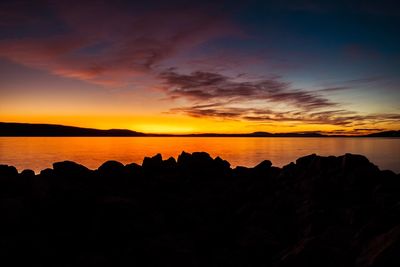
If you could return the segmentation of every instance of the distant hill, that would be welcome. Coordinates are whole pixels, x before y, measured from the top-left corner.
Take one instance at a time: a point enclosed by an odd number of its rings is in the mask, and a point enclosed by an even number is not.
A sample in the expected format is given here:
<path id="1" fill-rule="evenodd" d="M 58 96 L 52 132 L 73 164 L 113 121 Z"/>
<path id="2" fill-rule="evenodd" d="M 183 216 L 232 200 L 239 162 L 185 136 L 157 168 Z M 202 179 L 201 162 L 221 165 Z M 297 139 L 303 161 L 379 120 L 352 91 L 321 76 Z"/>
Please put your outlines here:
<path id="1" fill-rule="evenodd" d="M 17 123 L 8 123 L 0 122 L 0 136 L 111 136 L 145 136 L 145 134 L 143 133 L 123 129 L 119 129 L 101 130 L 97 129 L 68 126 L 49 124 L 39 124 Z"/>
<path id="2" fill-rule="evenodd" d="M 324 135 L 316 133 L 279 133 L 259 132 L 253 132 L 255 133 L 234 134 L 222 134 L 212 133 L 196 134 L 178 135 L 181 136 L 204 137 L 326 137 L 326 135 Z"/>
<path id="3" fill-rule="evenodd" d="M 256 132 L 251 134 L 254 136 L 267 137 L 325 137 L 326 135 L 321 134 L 312 132 L 308 133 L 274 133 L 276 134 L 265 132 Z"/>
<path id="4" fill-rule="evenodd" d="M 19 123 L 12 123 L 0 122 L 0 136 L 46 136 L 50 137 L 65 136 L 87 136 L 92 137 L 96 136 L 123 137 L 134 137 L 138 136 L 155 137 L 233 137 L 353 137 L 355 136 L 337 135 L 326 135 L 312 132 L 298 133 L 278 133 L 260 132 L 236 134 L 200 133 L 202 134 L 150 134 L 124 129 L 114 129 L 104 130 L 60 125 L 52 124 L 41 124 Z M 355 137 L 400 137 L 400 131 L 386 131 L 377 133 L 359 136 Z"/>
<path id="5" fill-rule="evenodd" d="M 376 133 L 366 135 L 366 137 L 400 137 L 400 130 L 398 131 L 387 131 Z"/>

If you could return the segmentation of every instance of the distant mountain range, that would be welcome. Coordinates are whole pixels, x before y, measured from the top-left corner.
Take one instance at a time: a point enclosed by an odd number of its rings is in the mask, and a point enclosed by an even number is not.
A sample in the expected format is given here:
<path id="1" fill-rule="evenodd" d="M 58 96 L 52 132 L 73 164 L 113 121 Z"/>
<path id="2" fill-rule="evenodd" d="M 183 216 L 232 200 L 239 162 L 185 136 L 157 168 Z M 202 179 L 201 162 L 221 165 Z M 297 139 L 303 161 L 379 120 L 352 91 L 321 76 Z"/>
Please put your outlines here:
<path id="1" fill-rule="evenodd" d="M 100 129 L 85 128 L 69 126 L 50 124 L 39 124 L 17 123 L 8 123 L 0 122 L 0 136 L 146 136 L 146 134 L 129 130 L 121 129 L 100 130 Z"/>
<path id="2" fill-rule="evenodd" d="M 12 123 L 0 122 L 0 136 L 36 136 L 55 137 L 68 136 L 85 137 L 83 136 L 92 137 L 98 136 L 119 137 L 169 137 L 333 137 L 349 137 L 345 135 L 326 135 L 318 133 L 278 133 L 258 132 L 243 134 L 220 134 L 214 133 L 192 134 L 150 134 L 124 129 L 114 129 L 104 130 L 60 125 L 52 124 L 40 124 L 18 123 Z M 386 131 L 366 135 L 356 136 L 359 137 L 400 137 L 400 131 Z"/>

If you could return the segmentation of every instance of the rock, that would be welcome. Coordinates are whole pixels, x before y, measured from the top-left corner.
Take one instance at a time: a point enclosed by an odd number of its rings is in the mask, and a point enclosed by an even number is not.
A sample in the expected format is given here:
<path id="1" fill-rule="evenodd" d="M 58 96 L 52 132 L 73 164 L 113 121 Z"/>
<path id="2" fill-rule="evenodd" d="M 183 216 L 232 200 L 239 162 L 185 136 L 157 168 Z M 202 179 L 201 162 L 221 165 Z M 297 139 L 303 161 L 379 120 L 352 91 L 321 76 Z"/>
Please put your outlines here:
<path id="1" fill-rule="evenodd" d="M 271 168 L 272 164 L 272 162 L 268 160 L 265 160 L 263 161 L 254 167 L 254 170 L 257 172 L 264 172 Z"/>
<path id="2" fill-rule="evenodd" d="M 35 177 L 35 175 L 34 171 L 29 169 L 26 169 L 22 171 L 19 176 L 19 183 L 21 187 L 27 187 L 26 190 L 30 190 L 31 188 L 29 187 L 33 181 Z"/>
<path id="3" fill-rule="evenodd" d="M 191 154 L 184 151 L 182 151 L 182 152 L 178 157 L 177 164 L 181 166 L 181 165 L 185 165 L 189 160 L 190 162 Z"/>
<path id="4" fill-rule="evenodd" d="M 145 170 L 150 171 L 160 171 L 163 165 L 162 155 L 160 154 L 158 154 L 154 156 L 150 158 L 151 157 L 145 157 L 143 161 L 142 166 Z"/>
<path id="5" fill-rule="evenodd" d="M 13 166 L 4 165 L 0 165 L 0 208 L 1 206 L 1 196 L 12 195 L 14 195 L 15 189 L 19 181 L 16 178 L 18 177 L 18 173 L 17 169 Z M 0 214 L 1 216 L 1 211 Z"/>
<path id="6" fill-rule="evenodd" d="M 28 178 L 33 178 L 35 175 L 34 171 L 29 169 L 26 169 L 22 171 L 20 175 L 20 176 Z"/>
<path id="7" fill-rule="evenodd" d="M 13 166 L 5 165 L 0 165 L 0 178 L 13 178 L 17 177 L 18 173 L 17 169 Z"/>
<path id="8" fill-rule="evenodd" d="M 364 167 L 368 166 L 369 167 L 373 166 L 366 157 L 362 156 L 363 155 L 358 155 L 347 153 L 345 155 L 341 157 L 342 159 L 342 168 L 347 169 L 355 169 Z"/>
<path id="9" fill-rule="evenodd" d="M 52 177 L 54 174 L 54 170 L 50 168 L 47 168 L 45 169 L 40 172 L 40 176 L 43 177 Z"/>
<path id="10" fill-rule="evenodd" d="M 162 164 L 164 169 L 173 169 L 177 167 L 177 160 L 176 162 L 175 158 L 172 157 L 168 158 L 169 159 L 163 161 Z"/>
<path id="11" fill-rule="evenodd" d="M 399 254 L 396 253 L 400 251 L 400 224 L 399 224 L 386 232 L 378 235 L 369 241 L 371 242 L 364 245 L 363 248 L 356 261 L 357 266 L 399 266 L 400 262 Z"/>
<path id="12" fill-rule="evenodd" d="M 296 164 L 300 167 L 308 167 L 312 165 L 314 161 L 318 158 L 316 154 L 312 154 L 300 158 L 296 160 Z"/>
<path id="13" fill-rule="evenodd" d="M 242 173 L 246 173 L 252 169 L 253 168 L 250 168 L 242 166 L 237 166 L 233 169 L 235 172 Z"/>
<path id="14" fill-rule="evenodd" d="M 211 164 L 213 160 L 208 153 L 204 152 L 195 152 L 191 154 L 190 153 L 182 152 L 178 157 L 178 162 L 177 160 L 178 165 L 185 168 L 188 167 L 201 167 L 205 168 Z"/>
<path id="15" fill-rule="evenodd" d="M 363 156 L 347 154 L 339 157 L 322 157 L 314 154 L 303 157 L 281 168 L 273 167 L 270 161 L 264 161 L 252 168 L 238 167 L 231 169 L 229 162 L 202 152 L 188 153 L 182 152 L 177 161 L 173 157 L 163 160 L 160 154 L 143 160 L 143 166 L 133 163 L 125 165 L 115 161 L 107 161 L 93 172 L 78 164 L 71 162 L 60 162 L 34 176 L 33 171 L 23 171 L 16 179 L 11 178 L 0 184 L 0 237 L 0 252 L 13 261 L 16 266 L 49 266 L 56 261 L 59 266 L 134 266 L 146 262 L 147 266 L 296 266 L 349 266 L 367 267 L 398 266 L 400 249 L 400 175 L 378 169 Z M 15 168 L 2 165 L 0 169 L 0 175 L 16 176 Z M 93 179 L 69 179 L 82 176 L 93 175 Z M 18 179 L 27 176 L 33 179 Z"/>
<path id="16" fill-rule="evenodd" d="M 71 161 L 64 161 L 62 162 L 57 162 L 53 164 L 53 168 L 55 176 L 56 175 L 64 176 L 77 177 L 83 177 L 89 174 L 90 170 L 84 166 Z"/>
<path id="17" fill-rule="evenodd" d="M 191 154 L 184 152 L 182 152 L 178 159 L 177 164 L 179 168 L 186 171 L 198 174 L 203 173 L 219 173 L 224 171 L 224 168 L 228 167 L 229 169 L 230 163 L 226 162 L 219 158 L 220 159 L 213 160 L 209 154 L 205 152 L 195 152 Z"/>
<path id="18" fill-rule="evenodd" d="M 130 175 L 134 175 L 140 172 L 142 168 L 139 164 L 134 163 L 130 163 L 130 164 L 125 165 L 125 169 L 128 174 Z"/>
<path id="19" fill-rule="evenodd" d="M 191 158 L 191 160 L 197 164 L 199 164 L 201 163 L 205 164 L 209 163 L 213 161 L 212 157 L 207 153 L 205 152 L 193 152 Z"/>
<path id="20" fill-rule="evenodd" d="M 221 169 L 225 171 L 229 169 L 230 169 L 230 163 L 228 161 L 221 159 L 218 155 L 214 160 L 214 165 L 216 169 Z"/>
<path id="21" fill-rule="evenodd" d="M 104 163 L 99 167 L 97 171 L 98 171 L 99 175 L 108 176 L 106 177 L 112 176 L 116 176 L 124 174 L 125 166 L 121 163 L 117 161 L 111 160 Z"/>

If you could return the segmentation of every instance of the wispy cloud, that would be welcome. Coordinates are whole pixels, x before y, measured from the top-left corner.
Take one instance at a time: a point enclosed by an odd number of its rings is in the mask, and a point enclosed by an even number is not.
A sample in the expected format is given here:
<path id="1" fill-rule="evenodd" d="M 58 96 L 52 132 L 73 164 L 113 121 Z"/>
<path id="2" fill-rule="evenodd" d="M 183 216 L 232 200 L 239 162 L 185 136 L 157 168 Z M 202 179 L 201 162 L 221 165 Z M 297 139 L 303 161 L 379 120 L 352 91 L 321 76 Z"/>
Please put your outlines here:
<path id="1" fill-rule="evenodd" d="M 221 106 L 212 107 L 194 106 L 189 106 L 187 107 L 173 108 L 170 112 L 179 112 L 194 117 L 203 117 L 221 119 L 242 120 L 252 122 L 284 122 L 302 124 L 306 123 L 309 124 L 332 125 L 346 127 L 365 126 L 373 124 L 390 123 L 400 123 L 400 114 L 375 114 L 361 115 L 355 112 L 338 110 L 332 110 L 324 112 L 320 112 L 314 113 L 293 111 L 285 112 L 276 111 L 269 109 L 239 108 L 233 108 Z"/>
<path id="2" fill-rule="evenodd" d="M 322 88 L 317 90 L 318 91 L 322 93 L 341 92 L 339 91 L 352 90 L 358 88 L 364 88 L 367 86 L 378 86 L 390 80 L 389 77 L 381 76 L 368 76 L 370 77 L 365 77 L 353 79 L 345 80 L 339 80 L 332 82 L 326 82 L 321 85 Z"/>
<path id="3" fill-rule="evenodd" d="M 31 25 L 18 23 L 18 16 L 6 17 L 0 23 L 9 26 L 14 25 L 21 33 L 29 29 L 29 35 L 21 37 L 7 36 L 0 40 L 0 57 L 31 67 L 43 69 L 55 74 L 104 85 L 122 85 L 128 83 L 133 77 L 151 72 L 156 65 L 180 51 L 194 47 L 199 44 L 214 38 L 238 33 L 237 29 L 223 16 L 214 14 L 216 9 L 210 10 L 208 5 L 198 6 L 188 5 L 182 6 L 165 5 L 160 9 L 151 9 L 145 5 L 138 5 L 120 2 L 112 4 L 106 1 L 84 2 L 57 1 L 50 4 L 43 4 L 44 10 L 49 13 L 39 16 L 37 8 L 29 12 L 24 2 L 6 5 L 5 8 L 12 9 L 14 14 L 21 14 L 26 22 L 39 18 L 48 23 L 54 22 L 60 29 L 43 33 L 40 23 L 35 29 Z M 14 12 L 20 8 L 21 12 Z M 7 9 L 0 13 L 6 13 Z"/>
<path id="4" fill-rule="evenodd" d="M 288 104 L 306 110 L 311 110 L 320 108 L 333 107 L 337 104 L 311 91 L 291 88 L 291 84 L 287 82 L 282 81 L 277 77 L 252 81 L 244 81 L 217 73 L 198 71 L 188 74 L 180 74 L 173 69 L 160 73 L 160 78 L 164 80 L 165 86 L 165 93 L 172 98 L 184 98 L 197 103 L 215 101 L 227 103 L 231 103 L 255 101 L 262 101 Z"/>
<path id="5" fill-rule="evenodd" d="M 172 99 L 183 99 L 193 104 L 171 109 L 170 112 L 181 113 L 194 117 L 203 117 L 219 119 L 240 120 L 259 123 L 272 122 L 283 122 L 303 124 L 325 124 L 346 127 L 357 127 L 367 125 L 400 121 L 400 114 L 360 114 L 356 112 L 340 108 L 340 104 L 332 101 L 318 94 L 327 91 L 344 90 L 348 87 L 330 87 L 315 91 L 292 88 L 291 83 L 285 82 L 278 77 L 249 81 L 240 81 L 240 76 L 232 78 L 218 73 L 197 71 L 189 74 L 182 74 L 173 69 L 160 73 L 160 77 L 164 82 L 164 92 Z M 277 105 L 284 106 L 277 110 Z"/>

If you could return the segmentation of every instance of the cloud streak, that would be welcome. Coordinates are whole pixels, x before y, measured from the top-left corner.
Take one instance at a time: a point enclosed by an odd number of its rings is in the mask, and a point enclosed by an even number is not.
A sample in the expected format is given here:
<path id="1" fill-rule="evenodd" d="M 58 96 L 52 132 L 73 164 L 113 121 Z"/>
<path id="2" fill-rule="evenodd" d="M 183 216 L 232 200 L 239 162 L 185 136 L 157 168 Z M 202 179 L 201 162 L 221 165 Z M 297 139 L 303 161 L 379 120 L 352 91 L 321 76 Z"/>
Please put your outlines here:
<path id="1" fill-rule="evenodd" d="M 207 118 L 235 120 L 241 120 L 250 122 L 265 123 L 282 122 L 298 124 L 320 124 L 348 127 L 359 127 L 374 124 L 400 122 L 400 114 L 362 114 L 344 109 L 340 109 L 340 104 L 323 97 L 320 93 L 339 90 L 347 90 L 347 87 L 330 87 L 314 91 L 299 89 L 293 89 L 290 83 L 282 81 L 277 77 L 252 81 L 242 81 L 237 77 L 233 78 L 217 73 L 197 71 L 189 74 L 180 74 L 173 68 L 160 74 L 160 78 L 164 81 L 164 92 L 172 99 L 183 99 L 192 104 L 186 106 L 170 109 L 171 113 L 179 113 L 198 118 Z M 281 105 L 282 109 L 277 109 L 276 105 Z"/>
<path id="2" fill-rule="evenodd" d="M 294 111 L 284 112 L 275 111 L 270 109 L 238 108 L 223 107 L 219 106 L 215 107 L 190 106 L 171 109 L 171 112 L 183 113 L 190 116 L 200 118 L 204 117 L 208 118 L 223 119 L 242 120 L 252 122 L 280 122 L 300 124 L 308 123 L 307 124 L 331 125 L 347 127 L 356 127 L 386 123 L 400 123 L 400 114 L 375 114 L 361 115 L 355 112 L 340 110 L 332 110 L 324 112 L 310 113 Z"/>
<path id="3" fill-rule="evenodd" d="M 43 4 L 43 8 L 48 11 L 47 15 L 38 16 L 36 9 L 30 13 L 23 2 L 4 6 L 15 11 L 19 10 L 25 21 L 29 21 L 39 17 L 48 24 L 54 22 L 60 29 L 54 32 L 42 32 L 41 23 L 36 27 L 18 22 L 18 16 L 4 18 L 0 25 L 13 25 L 20 31 L 29 30 L 30 36 L 16 38 L 11 36 L 0 39 L 0 57 L 31 67 L 46 70 L 54 74 L 108 86 L 117 86 L 128 84 L 134 77 L 151 73 L 154 67 L 161 62 L 186 49 L 190 49 L 202 43 L 219 37 L 238 33 L 237 29 L 223 16 L 212 13 L 206 4 L 200 7 L 187 5 L 177 6 L 172 5 L 157 9 L 151 9 L 143 5 L 134 5 L 127 2 L 119 2 L 112 4 L 104 1 L 72 3 L 68 1 L 57 1 L 50 4 Z M 1 13 L 7 13 L 6 9 Z"/>
<path id="4" fill-rule="evenodd" d="M 236 79 L 217 73 L 198 71 L 188 74 L 182 74 L 178 73 L 173 69 L 160 73 L 160 78 L 163 79 L 165 86 L 165 92 L 171 99 L 184 98 L 197 103 L 215 101 L 229 103 L 239 103 L 255 101 L 259 101 L 279 103 L 284 103 L 305 110 L 312 110 L 316 109 L 336 106 L 337 104 L 313 92 L 299 89 L 292 89 L 290 83 L 279 80 L 278 77 L 253 81 L 243 81 Z"/>

